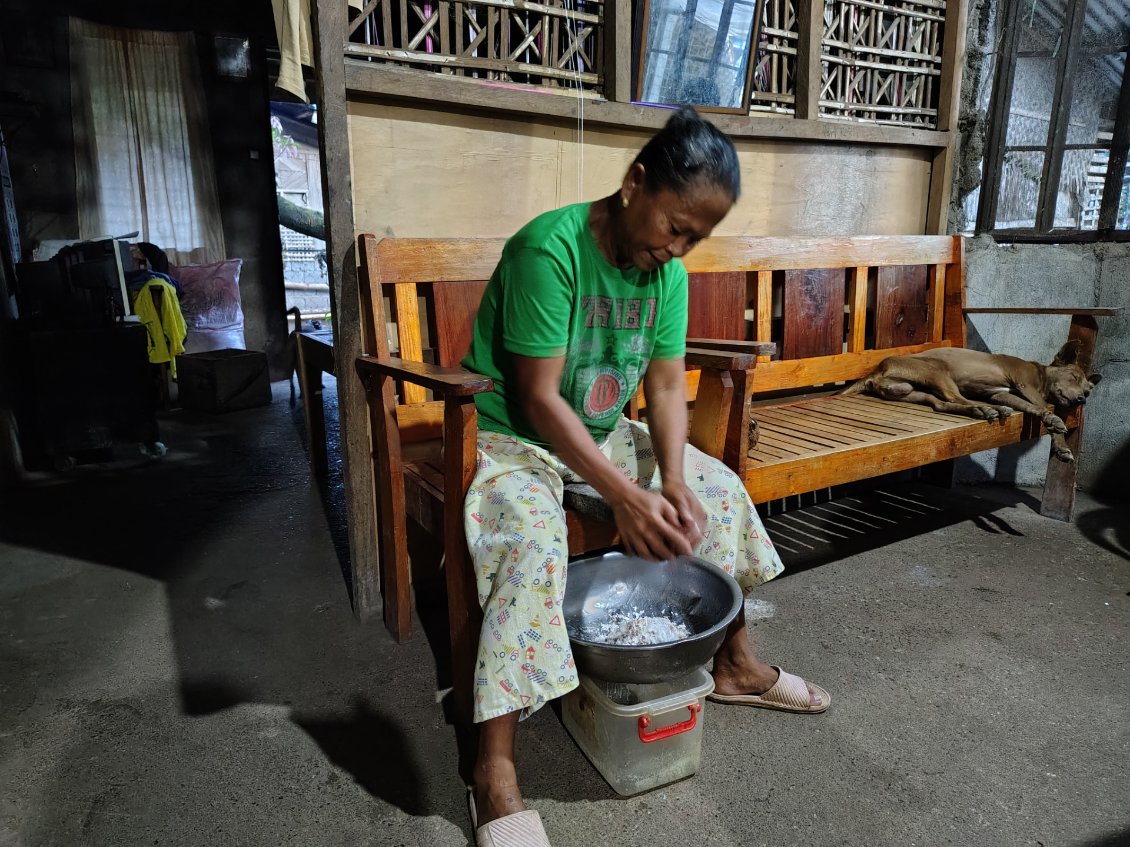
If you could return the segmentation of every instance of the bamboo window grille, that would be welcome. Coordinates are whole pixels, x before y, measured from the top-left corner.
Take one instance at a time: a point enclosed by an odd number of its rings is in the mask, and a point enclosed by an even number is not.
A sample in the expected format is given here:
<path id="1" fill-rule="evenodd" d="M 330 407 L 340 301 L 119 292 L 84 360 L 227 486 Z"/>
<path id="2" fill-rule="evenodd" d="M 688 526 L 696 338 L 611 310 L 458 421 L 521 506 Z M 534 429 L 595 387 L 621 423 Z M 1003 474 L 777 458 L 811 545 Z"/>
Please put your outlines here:
<path id="1" fill-rule="evenodd" d="M 786 114 L 795 114 L 795 82 L 798 34 L 797 11 L 797 0 L 765 0 L 759 49 L 754 69 L 750 113 L 764 112 Z"/>
<path id="2" fill-rule="evenodd" d="M 942 67 L 942 50 L 946 0 L 825 0 L 821 61 L 823 66 L 820 101 L 821 116 L 936 129 L 938 118 L 938 100 Z"/>
<path id="3" fill-rule="evenodd" d="M 604 0 L 465 0 L 369 0 L 349 25 L 345 50 L 348 57 L 395 64 L 468 78 L 566 90 L 588 96 L 598 96 L 602 84 Z"/>

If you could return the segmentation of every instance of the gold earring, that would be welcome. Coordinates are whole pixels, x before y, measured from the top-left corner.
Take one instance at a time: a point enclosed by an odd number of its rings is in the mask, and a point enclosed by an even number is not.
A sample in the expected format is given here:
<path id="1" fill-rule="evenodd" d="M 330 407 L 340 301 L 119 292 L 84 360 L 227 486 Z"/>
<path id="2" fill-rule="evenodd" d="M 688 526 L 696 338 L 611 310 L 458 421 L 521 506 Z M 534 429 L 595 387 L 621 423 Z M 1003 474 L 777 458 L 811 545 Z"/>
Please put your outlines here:
<path id="1" fill-rule="evenodd" d="M 621 200 L 623 208 L 628 208 L 629 204 L 629 200 L 625 195 L 621 194 Z"/>

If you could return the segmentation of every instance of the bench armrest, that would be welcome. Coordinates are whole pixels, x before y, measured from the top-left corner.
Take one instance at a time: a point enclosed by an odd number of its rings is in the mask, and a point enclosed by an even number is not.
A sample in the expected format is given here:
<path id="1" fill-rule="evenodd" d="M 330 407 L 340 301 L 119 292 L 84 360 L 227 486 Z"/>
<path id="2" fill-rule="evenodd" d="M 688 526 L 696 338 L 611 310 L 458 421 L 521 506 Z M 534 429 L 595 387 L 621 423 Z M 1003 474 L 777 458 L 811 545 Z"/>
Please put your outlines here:
<path id="1" fill-rule="evenodd" d="M 709 350 L 722 350 L 745 353 L 757 356 L 771 356 L 776 354 L 777 346 L 774 342 L 697 338 L 689 338 L 685 341 L 688 347 Z"/>
<path id="2" fill-rule="evenodd" d="M 368 356 L 361 356 L 356 361 L 357 372 L 363 377 L 375 374 L 383 375 L 415 384 L 431 389 L 444 396 L 466 396 L 493 391 L 493 381 L 489 378 L 462 368 L 448 368 L 396 358 L 380 359 Z"/>
<path id="3" fill-rule="evenodd" d="M 735 351 L 705 349 L 687 346 L 685 354 L 685 363 L 692 368 L 709 368 L 717 370 L 738 370 L 743 371 L 752 369 L 756 366 L 757 354 Z"/>
<path id="4" fill-rule="evenodd" d="M 1122 311 L 1121 307 L 1019 307 L 1009 308 L 987 307 L 967 307 L 962 309 L 965 314 L 1019 314 L 1042 315 L 1078 315 L 1101 316 L 1116 316 Z"/>

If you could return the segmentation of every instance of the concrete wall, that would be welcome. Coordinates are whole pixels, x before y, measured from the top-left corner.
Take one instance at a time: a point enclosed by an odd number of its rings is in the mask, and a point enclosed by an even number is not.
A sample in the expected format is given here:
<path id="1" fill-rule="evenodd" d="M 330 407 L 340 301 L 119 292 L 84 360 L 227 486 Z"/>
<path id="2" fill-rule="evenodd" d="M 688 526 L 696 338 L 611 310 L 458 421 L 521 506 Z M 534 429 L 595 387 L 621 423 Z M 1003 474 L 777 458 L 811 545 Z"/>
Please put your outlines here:
<path id="1" fill-rule="evenodd" d="M 1078 245 L 999 245 L 984 235 L 971 241 L 968 248 L 967 299 L 969 306 L 1130 306 L 1130 244 Z M 1110 496 L 1130 493 L 1130 369 L 1130 312 L 1116 318 L 1099 318 L 1099 338 L 1093 369 L 1104 376 L 1088 404 L 1080 471 L 1080 487 Z M 1069 317 L 1007 315 L 973 315 L 969 323 L 969 346 L 1049 363 L 1068 336 Z M 1023 484 L 1043 484 L 1049 452 L 1048 438 L 1021 446 L 978 454 L 959 463 L 959 478 L 968 482 L 995 480 Z"/>
<path id="2" fill-rule="evenodd" d="M 349 114 L 355 223 L 358 231 L 405 237 L 509 236 L 537 214 L 571 202 L 596 199 L 616 191 L 628 166 L 651 132 L 586 128 L 579 144 L 576 126 L 531 119 L 509 119 L 353 102 Z M 768 141 L 741 141 L 737 144 L 743 172 L 743 196 L 715 233 L 761 235 L 915 234 L 923 232 L 930 173 L 930 157 L 918 149 Z"/>
<path id="3" fill-rule="evenodd" d="M 244 260 L 241 282 L 247 347 L 268 351 L 275 365 L 281 365 L 287 331 L 269 119 L 268 82 L 265 47 L 272 34 L 271 8 L 267 2 L 236 3 L 196 2 L 143 3 L 138 0 L 109 4 L 77 0 L 54 4 L 50 16 L 28 0 L 6 0 L 0 12 L 0 26 L 14 17 L 37 15 L 44 19 L 51 41 L 52 60 L 49 67 L 21 67 L 0 54 L 0 89 L 18 93 L 39 107 L 39 115 L 9 130 L 9 151 L 22 238 L 28 255 L 37 241 L 78 238 L 74 143 L 72 135 L 67 24 L 69 14 L 112 25 L 195 32 L 207 104 L 227 254 Z M 249 37 L 253 60 L 247 78 L 227 78 L 216 74 L 211 37 L 220 34 Z"/>
<path id="4" fill-rule="evenodd" d="M 970 241 L 968 252 L 967 294 L 969 306 L 1130 306 L 1130 243 L 999 245 L 985 235 Z M 1079 486 L 1105 496 L 1130 497 L 1130 369 L 1130 316 L 1129 312 L 1118 318 L 1099 318 L 1099 340 L 1093 369 L 1104 375 L 1088 406 L 1080 468 Z M 970 0 L 965 74 L 963 79 L 950 231 L 971 233 L 981 189 L 981 169 L 1000 30 L 999 5 L 991 0 Z M 970 346 L 1049 363 L 1066 338 L 1069 318 L 976 315 L 969 322 Z M 1049 449 L 1046 437 L 1039 443 L 979 454 L 958 464 L 959 479 L 968 482 L 994 480 L 1039 486 L 1045 479 Z M 1018 85 L 1022 93 L 1029 90 L 1022 79 Z"/>

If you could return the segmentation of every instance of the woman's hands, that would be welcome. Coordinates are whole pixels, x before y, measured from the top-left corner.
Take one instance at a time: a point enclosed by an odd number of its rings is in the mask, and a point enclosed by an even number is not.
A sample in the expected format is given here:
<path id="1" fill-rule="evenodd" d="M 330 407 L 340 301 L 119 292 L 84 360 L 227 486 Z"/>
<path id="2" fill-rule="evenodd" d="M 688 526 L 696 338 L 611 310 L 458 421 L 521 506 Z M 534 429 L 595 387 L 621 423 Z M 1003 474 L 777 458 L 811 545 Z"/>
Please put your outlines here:
<path id="1" fill-rule="evenodd" d="M 629 553 L 657 561 L 692 554 L 702 541 L 707 515 L 697 498 L 686 485 L 682 473 L 686 431 L 685 378 L 682 360 L 651 361 L 644 383 L 648 397 L 652 439 L 663 482 L 660 493 L 643 489 L 616 469 L 601 452 L 576 413 L 558 393 L 565 358 L 534 358 L 514 355 L 515 379 L 524 412 L 535 429 L 546 439 L 571 470 L 595 488 L 611 507 L 622 540 Z"/>
<path id="2" fill-rule="evenodd" d="M 692 554 L 702 541 L 706 520 L 706 513 L 698 499 L 683 482 L 664 483 L 661 494 L 636 488 L 631 495 L 611 504 L 622 542 L 629 553 L 648 559 L 661 560 Z"/>

